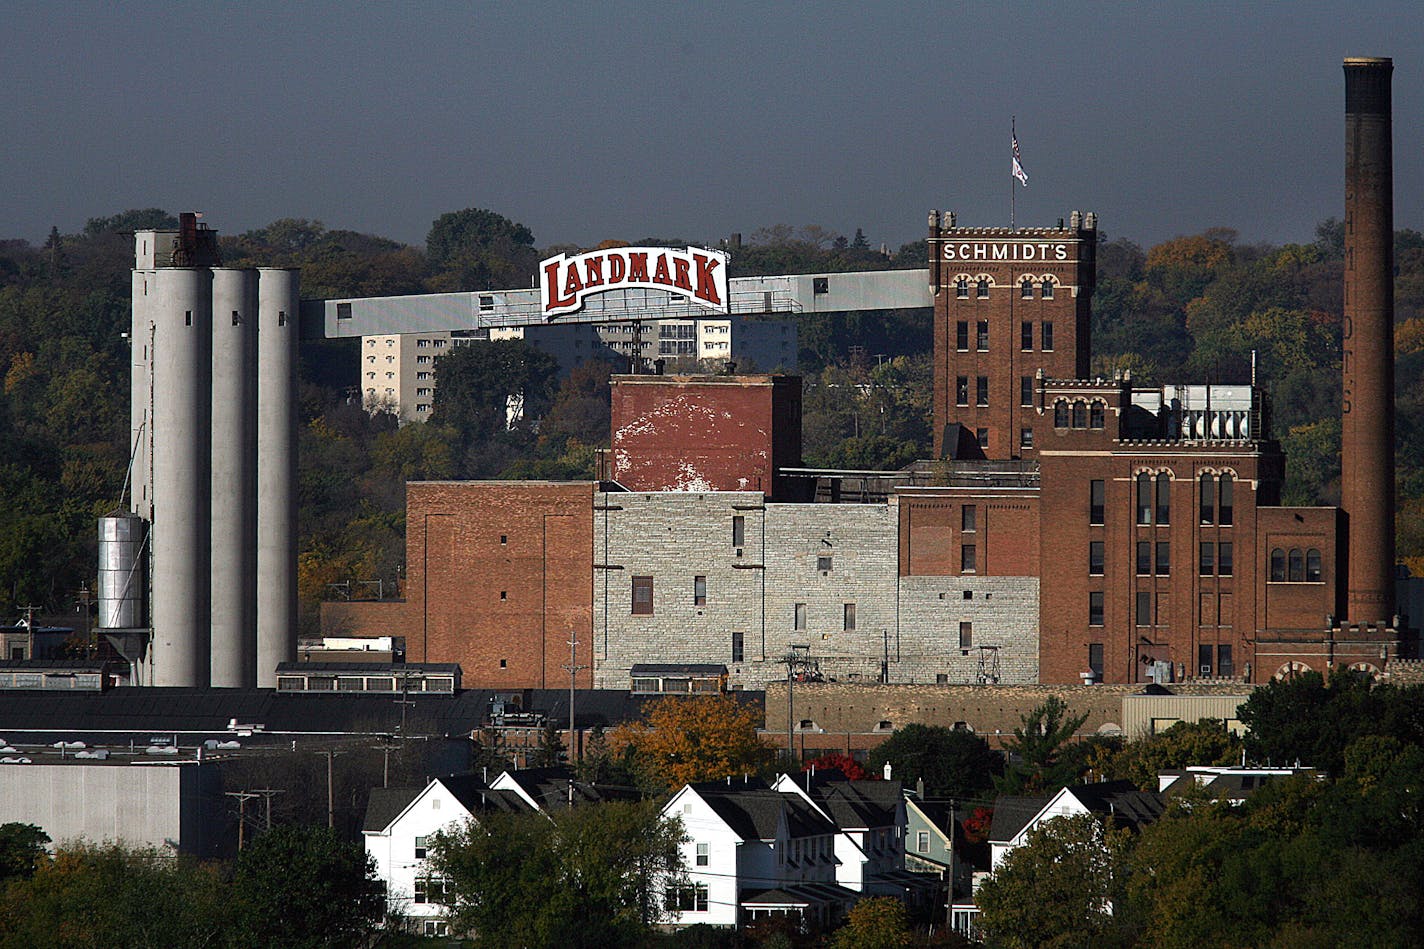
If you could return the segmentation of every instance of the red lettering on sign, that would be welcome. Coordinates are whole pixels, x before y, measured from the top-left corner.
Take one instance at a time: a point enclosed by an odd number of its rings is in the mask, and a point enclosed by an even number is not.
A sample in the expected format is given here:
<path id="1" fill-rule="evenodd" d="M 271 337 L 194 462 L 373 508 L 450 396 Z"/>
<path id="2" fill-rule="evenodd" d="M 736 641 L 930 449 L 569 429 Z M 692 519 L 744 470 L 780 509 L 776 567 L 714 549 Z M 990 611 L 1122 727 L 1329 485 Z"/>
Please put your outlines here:
<path id="1" fill-rule="evenodd" d="M 586 288 L 603 285 L 603 257 L 590 257 L 585 259 L 585 273 L 584 284 Z"/>
<path id="2" fill-rule="evenodd" d="M 721 306 L 721 301 L 717 293 L 713 272 L 720 264 L 719 260 L 695 253 L 694 257 L 697 267 L 697 283 L 695 293 L 697 297 L 717 306 Z"/>
<path id="3" fill-rule="evenodd" d="M 565 296 L 574 297 L 583 289 L 583 284 L 578 274 L 577 266 L 569 266 L 567 272 L 565 286 Z"/>
<path id="4" fill-rule="evenodd" d="M 562 297 L 559 296 L 559 285 L 558 274 L 563 258 L 548 261 L 544 267 L 544 275 L 546 291 L 549 302 L 546 307 L 554 308 L 571 306 L 577 302 L 575 297 L 572 293 Z"/>
<path id="5" fill-rule="evenodd" d="M 673 259 L 674 269 L 674 274 L 673 281 L 674 285 L 690 293 L 692 292 L 693 288 L 689 279 L 690 261 L 683 257 L 677 257 Z"/>
<path id="6" fill-rule="evenodd" d="M 614 284 L 622 282 L 625 276 L 627 267 L 626 261 L 623 255 L 619 254 L 614 254 L 609 256 L 610 271 L 608 280 L 610 284 Z"/>
<path id="7" fill-rule="evenodd" d="M 628 280 L 633 283 L 648 282 L 648 254 L 634 252 L 629 254 L 629 263 Z"/>
<path id="8" fill-rule="evenodd" d="M 653 283 L 668 285 L 672 285 L 672 280 L 668 268 L 668 259 L 666 254 L 659 255 L 656 268 L 651 279 Z"/>

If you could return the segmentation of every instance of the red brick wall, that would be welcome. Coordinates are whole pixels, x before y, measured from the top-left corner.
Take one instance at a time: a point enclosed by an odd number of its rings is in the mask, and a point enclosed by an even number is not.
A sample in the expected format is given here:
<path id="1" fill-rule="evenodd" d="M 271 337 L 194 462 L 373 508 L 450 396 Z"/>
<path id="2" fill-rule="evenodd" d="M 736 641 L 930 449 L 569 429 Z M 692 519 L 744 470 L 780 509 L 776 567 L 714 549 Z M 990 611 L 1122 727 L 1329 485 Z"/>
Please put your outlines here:
<path id="1" fill-rule="evenodd" d="M 934 302 L 934 452 L 940 457 L 945 424 L 958 421 L 972 433 L 980 427 L 988 429 L 987 457 L 998 459 L 1034 457 L 1034 448 L 1020 448 L 1020 430 L 1033 427 L 1032 410 L 1021 405 L 1020 382 L 1042 368 L 1050 379 L 1084 378 L 1088 375 L 1090 302 L 1094 279 L 1095 232 L 1060 229 L 1010 230 L 990 228 L 958 228 L 933 231 L 930 238 L 931 273 L 940 275 Z M 948 247 L 957 253 L 980 244 L 1036 244 L 1066 245 L 1067 258 L 1018 262 L 988 259 L 938 260 Z M 1041 281 L 1046 274 L 1059 280 L 1052 300 L 1042 299 Z M 977 379 L 982 376 L 988 380 L 988 406 L 978 406 Z M 978 348 L 977 322 L 988 321 L 988 348 L 982 351 Z M 1053 324 L 1053 349 L 1045 351 L 1041 331 L 1045 321 Z M 981 274 L 991 279 L 987 298 L 978 298 L 976 281 Z M 960 405 L 956 390 L 959 376 L 968 383 L 967 405 Z M 969 277 L 968 297 L 958 297 L 955 280 L 961 275 Z M 957 325 L 967 323 L 968 338 L 965 350 L 957 347 Z M 1033 296 L 1023 298 L 1019 281 L 1027 275 L 1033 280 Z M 1022 348 L 1022 323 L 1032 324 L 1032 346 Z"/>
<path id="2" fill-rule="evenodd" d="M 901 576 L 950 576 L 962 574 L 962 548 L 969 543 L 976 547 L 976 574 L 982 576 L 1035 576 L 1039 568 L 1039 510 L 1037 492 L 1024 491 L 1010 497 L 996 491 L 959 488 L 907 490 L 899 492 L 899 571 Z M 963 531 L 965 505 L 975 506 L 974 530 L 970 532 Z"/>
<path id="3" fill-rule="evenodd" d="M 569 634 L 575 634 L 583 648 L 580 664 L 586 665 L 592 638 L 592 483 L 523 482 L 413 482 L 407 485 L 407 653 L 410 661 L 459 662 L 466 688 L 556 688 L 568 685 Z M 586 669 L 579 673 L 579 687 L 592 687 L 592 672 Z"/>
<path id="4" fill-rule="evenodd" d="M 754 375 L 746 376 L 615 376 L 612 381 L 612 438 L 613 478 L 633 491 L 690 490 L 760 490 L 777 500 L 798 500 L 791 485 L 776 476 L 777 468 L 800 466 L 801 400 L 799 377 Z"/>

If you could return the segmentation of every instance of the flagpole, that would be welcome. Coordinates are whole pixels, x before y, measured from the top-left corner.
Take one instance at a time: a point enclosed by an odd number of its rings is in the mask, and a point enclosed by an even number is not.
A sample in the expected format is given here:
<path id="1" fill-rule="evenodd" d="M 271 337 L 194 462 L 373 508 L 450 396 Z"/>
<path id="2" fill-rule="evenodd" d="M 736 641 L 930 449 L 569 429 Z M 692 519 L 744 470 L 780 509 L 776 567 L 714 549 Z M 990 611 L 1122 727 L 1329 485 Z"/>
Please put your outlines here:
<path id="1" fill-rule="evenodd" d="M 1011 196 L 1011 231 L 1016 229 L 1016 195 L 1015 184 L 1016 180 L 1011 170 L 1010 182 Z M 1016 139 L 1016 117 L 1011 115 L 1011 141 Z"/>

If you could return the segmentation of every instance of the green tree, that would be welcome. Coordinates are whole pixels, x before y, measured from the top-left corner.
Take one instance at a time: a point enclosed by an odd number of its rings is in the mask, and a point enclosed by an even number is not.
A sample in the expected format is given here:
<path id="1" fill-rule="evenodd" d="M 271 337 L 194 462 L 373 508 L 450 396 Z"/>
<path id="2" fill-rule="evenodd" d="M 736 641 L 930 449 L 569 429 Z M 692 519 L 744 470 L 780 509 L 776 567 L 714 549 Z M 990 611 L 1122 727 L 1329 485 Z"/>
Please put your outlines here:
<path id="1" fill-rule="evenodd" d="M 342 841 L 328 828 L 298 825 L 275 828 L 261 835 L 238 856 L 232 887 L 242 913 L 239 928 L 244 944 L 295 948 L 349 946 L 370 934 L 385 915 L 384 887 L 374 873 L 374 863 L 361 845 Z"/>
<path id="2" fill-rule="evenodd" d="M 426 255 L 435 274 L 430 283 L 431 290 L 469 290 L 526 287 L 537 268 L 538 256 L 534 246 L 534 236 L 528 228 L 492 211 L 475 208 L 443 214 L 435 220 L 427 237 Z"/>
<path id="3" fill-rule="evenodd" d="M 1204 719 L 1196 722 L 1179 721 L 1160 734 L 1130 742 L 1108 760 L 1103 768 L 1111 777 L 1128 779 L 1144 790 L 1155 790 L 1159 773 L 1165 770 L 1182 768 L 1192 765 L 1224 765 L 1238 762 L 1243 745 L 1240 738 L 1227 731 L 1222 720 Z"/>
<path id="4" fill-rule="evenodd" d="M 1112 911 L 1119 898 L 1126 838 L 1121 832 L 1107 831 L 1092 814 L 1053 818 L 1030 832 L 1024 844 L 1012 850 L 976 893 L 976 902 L 980 908 L 979 930 L 988 945 L 1005 949 L 1033 949 L 1037 947 L 1100 947 L 1126 943 Z"/>
<path id="5" fill-rule="evenodd" d="M 26 879 L 33 875 L 47 854 L 47 847 L 52 839 L 39 827 L 32 824 L 13 822 L 0 825 L 0 888 L 11 878 Z"/>
<path id="6" fill-rule="evenodd" d="M 856 903 L 848 913 L 845 925 L 835 933 L 832 942 L 833 949 L 897 949 L 910 946 L 912 938 L 907 911 L 903 902 L 895 897 L 865 898 Z"/>
<path id="7" fill-rule="evenodd" d="M 452 927 L 473 936 L 477 946 L 600 947 L 635 944 L 666 916 L 663 886 L 682 877 L 679 847 L 684 835 L 679 821 L 662 818 L 656 802 L 615 802 L 548 813 L 493 814 L 436 836 L 432 846 L 431 867 L 446 880 Z"/>
<path id="8" fill-rule="evenodd" d="M 1073 783 L 1081 773 L 1082 763 L 1079 757 L 1071 753 L 1069 744 L 1087 718 L 1087 714 L 1072 716 L 1066 702 L 1053 695 L 1021 718 L 1021 725 L 1015 728 L 1013 737 L 1003 743 L 1009 761 L 998 788 L 1000 794 L 1032 794 L 1051 793 Z"/>
<path id="9" fill-rule="evenodd" d="M 521 340 L 478 342 L 456 347 L 435 362 L 436 386 L 430 423 L 454 429 L 458 442 L 467 453 L 472 449 L 487 450 L 491 442 L 512 426 L 527 427 L 530 422 L 541 417 L 548 407 L 557 370 L 556 360 Z M 512 404 L 518 406 L 524 421 L 512 421 Z M 488 473 L 467 470 L 465 474 L 477 476 Z"/>
<path id="10" fill-rule="evenodd" d="M 971 799 L 983 797 L 992 789 L 996 778 L 1003 773 L 1004 761 L 1000 753 L 991 749 L 985 740 L 966 729 L 911 723 L 897 729 L 891 737 L 870 751 L 868 762 L 872 774 L 880 774 L 886 762 L 891 765 L 893 776 L 912 788 L 919 779 L 924 779 L 926 794 L 931 796 Z"/>

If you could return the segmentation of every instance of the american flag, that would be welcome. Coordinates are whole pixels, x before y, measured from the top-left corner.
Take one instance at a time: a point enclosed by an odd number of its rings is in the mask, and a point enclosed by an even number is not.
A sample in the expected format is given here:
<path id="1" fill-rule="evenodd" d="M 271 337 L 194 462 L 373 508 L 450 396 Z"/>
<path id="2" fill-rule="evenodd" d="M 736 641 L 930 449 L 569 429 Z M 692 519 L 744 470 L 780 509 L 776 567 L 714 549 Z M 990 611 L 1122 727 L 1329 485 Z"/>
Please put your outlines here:
<path id="1" fill-rule="evenodd" d="M 1020 156 L 1019 147 L 1016 136 L 1016 131 L 1011 131 L 1012 153 L 1012 176 L 1017 179 L 1026 187 L 1028 183 L 1028 176 L 1021 163 Z"/>

